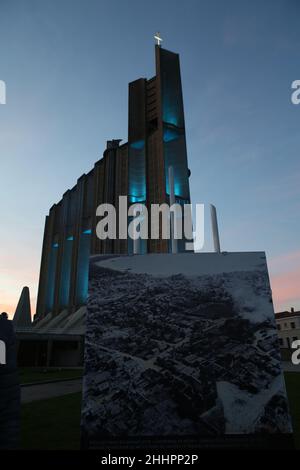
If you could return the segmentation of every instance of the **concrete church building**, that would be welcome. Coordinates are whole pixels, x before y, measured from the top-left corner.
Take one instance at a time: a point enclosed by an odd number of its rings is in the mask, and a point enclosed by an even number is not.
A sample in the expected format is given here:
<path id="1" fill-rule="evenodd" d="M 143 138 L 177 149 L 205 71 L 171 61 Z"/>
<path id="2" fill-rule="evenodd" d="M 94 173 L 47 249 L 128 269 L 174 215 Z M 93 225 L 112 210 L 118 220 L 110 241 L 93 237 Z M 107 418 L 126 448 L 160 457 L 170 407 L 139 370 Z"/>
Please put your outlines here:
<path id="1" fill-rule="evenodd" d="M 52 206 L 46 217 L 41 262 L 36 314 L 31 329 L 19 327 L 17 331 L 20 342 L 19 353 L 19 360 L 22 364 L 45 365 L 78 365 L 82 363 L 82 347 L 85 330 L 84 322 L 88 283 L 89 256 L 93 254 L 133 254 L 132 240 L 101 240 L 97 238 L 95 228 L 99 219 L 96 215 L 96 208 L 103 203 L 112 203 L 118 211 L 118 198 L 122 195 L 128 195 L 128 204 L 143 203 L 148 207 L 153 203 L 161 204 L 170 202 L 169 194 L 168 168 L 173 166 L 175 202 L 182 204 L 190 203 L 189 172 L 187 161 L 186 141 L 183 102 L 179 58 L 178 54 L 165 50 L 159 44 L 155 46 L 156 75 L 149 79 L 141 78 L 129 83 L 128 143 L 121 144 L 119 139 L 108 141 L 103 156 L 88 173 L 81 176 L 74 187 L 66 191 L 60 201 Z M 160 238 L 156 240 L 148 240 L 142 243 L 141 253 L 166 253 L 171 251 L 169 240 Z M 179 242 L 178 250 L 183 252 L 183 244 Z"/>

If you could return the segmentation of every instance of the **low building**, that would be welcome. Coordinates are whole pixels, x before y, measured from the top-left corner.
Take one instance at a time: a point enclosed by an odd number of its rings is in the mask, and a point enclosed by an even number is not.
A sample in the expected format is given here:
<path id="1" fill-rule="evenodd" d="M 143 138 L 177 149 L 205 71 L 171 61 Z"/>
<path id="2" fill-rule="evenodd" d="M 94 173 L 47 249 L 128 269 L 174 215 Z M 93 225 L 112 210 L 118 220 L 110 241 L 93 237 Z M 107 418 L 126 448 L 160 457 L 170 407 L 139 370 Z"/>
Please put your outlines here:
<path id="1" fill-rule="evenodd" d="M 70 316 L 67 310 L 63 311 L 60 315 L 54 317 L 50 314 L 46 315 L 43 319 L 38 322 L 34 322 L 30 327 L 23 326 L 19 326 L 15 329 L 17 339 L 18 365 L 22 367 L 30 366 L 41 367 L 49 367 L 53 366 L 66 367 L 75 367 L 82 366 L 83 362 L 83 352 L 84 344 L 85 324 L 84 320 L 86 308 L 83 306 Z"/>
<path id="2" fill-rule="evenodd" d="M 292 342 L 296 340 L 300 340 L 300 311 L 296 311 L 292 307 L 290 311 L 285 311 L 276 313 L 276 320 L 279 339 L 281 348 L 291 349 Z"/>

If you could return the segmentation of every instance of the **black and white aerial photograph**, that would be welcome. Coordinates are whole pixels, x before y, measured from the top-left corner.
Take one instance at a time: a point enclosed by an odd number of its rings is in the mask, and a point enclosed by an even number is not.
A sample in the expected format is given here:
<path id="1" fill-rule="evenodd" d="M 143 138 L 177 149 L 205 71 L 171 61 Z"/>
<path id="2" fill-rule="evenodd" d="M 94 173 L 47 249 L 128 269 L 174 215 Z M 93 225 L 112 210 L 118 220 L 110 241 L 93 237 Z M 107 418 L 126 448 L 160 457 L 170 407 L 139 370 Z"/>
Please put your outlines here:
<path id="1" fill-rule="evenodd" d="M 90 269 L 83 394 L 82 423 L 83 440 L 92 448 L 117 438 L 123 440 L 151 438 L 200 438 L 230 435 L 290 434 L 291 427 L 280 357 L 278 340 L 265 256 L 263 252 L 250 253 L 215 253 L 166 255 L 114 256 L 94 256 L 90 258 Z"/>

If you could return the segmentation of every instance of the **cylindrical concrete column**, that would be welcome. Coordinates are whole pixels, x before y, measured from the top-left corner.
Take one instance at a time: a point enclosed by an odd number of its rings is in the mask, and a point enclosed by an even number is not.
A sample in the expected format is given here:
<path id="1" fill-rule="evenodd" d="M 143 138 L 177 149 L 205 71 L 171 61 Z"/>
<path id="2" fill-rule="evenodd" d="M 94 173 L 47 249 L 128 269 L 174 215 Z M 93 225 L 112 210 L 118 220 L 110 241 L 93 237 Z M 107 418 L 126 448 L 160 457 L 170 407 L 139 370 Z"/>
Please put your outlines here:
<path id="1" fill-rule="evenodd" d="M 213 239 L 214 247 L 214 251 L 218 253 L 220 253 L 221 252 L 220 247 L 220 243 L 217 218 L 216 208 L 214 205 L 210 204 L 211 223 L 212 229 Z"/>

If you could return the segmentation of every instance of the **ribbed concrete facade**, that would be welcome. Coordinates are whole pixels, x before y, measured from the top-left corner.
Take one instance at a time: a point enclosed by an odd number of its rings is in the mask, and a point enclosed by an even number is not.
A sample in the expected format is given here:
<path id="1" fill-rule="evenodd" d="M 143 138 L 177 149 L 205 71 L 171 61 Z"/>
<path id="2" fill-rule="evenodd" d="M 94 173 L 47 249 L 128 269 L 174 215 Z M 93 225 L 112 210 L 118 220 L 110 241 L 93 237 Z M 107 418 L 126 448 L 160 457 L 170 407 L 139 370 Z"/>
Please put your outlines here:
<path id="1" fill-rule="evenodd" d="M 88 283 L 88 263 L 90 254 L 132 254 L 132 242 L 125 240 L 98 240 L 95 229 L 99 219 L 96 215 L 96 208 L 102 203 L 112 203 L 118 211 L 118 198 L 122 195 L 128 195 L 128 205 L 139 202 L 146 204 L 149 210 L 151 203 L 169 203 L 168 174 L 168 167 L 173 166 L 175 178 L 175 200 L 181 204 L 190 202 L 184 118 L 179 59 L 178 55 L 156 46 L 156 75 L 149 80 L 142 78 L 129 84 L 128 143 L 121 145 L 119 140 L 108 141 L 103 157 L 88 174 L 82 175 L 72 189 L 66 191 L 61 201 L 52 206 L 46 219 L 41 264 L 36 319 L 42 318 L 51 311 L 54 316 L 66 309 L 71 314 L 86 302 Z M 161 238 L 142 242 L 142 252 L 170 252 L 170 242 Z"/>

